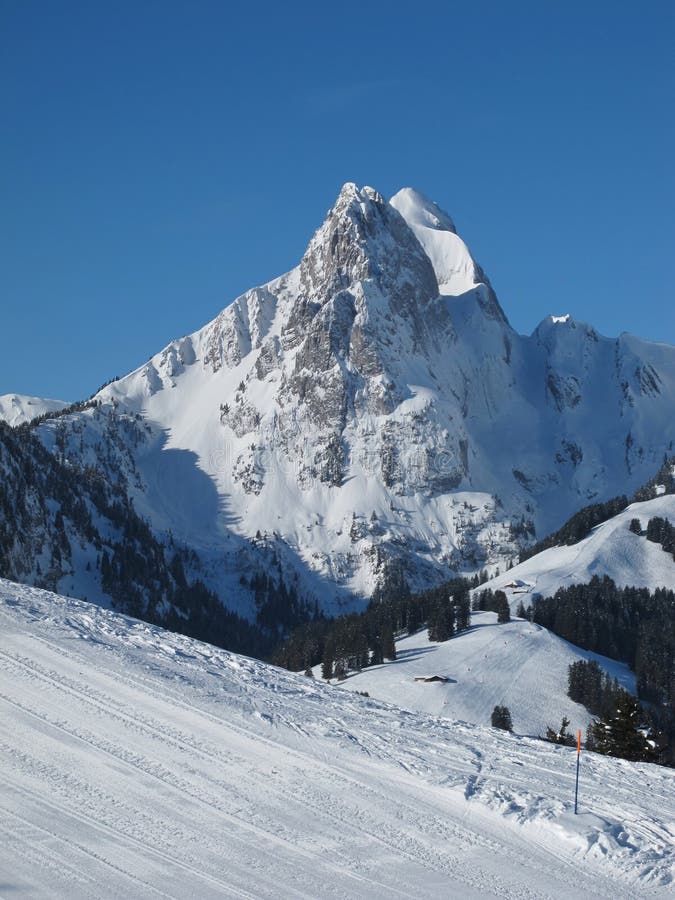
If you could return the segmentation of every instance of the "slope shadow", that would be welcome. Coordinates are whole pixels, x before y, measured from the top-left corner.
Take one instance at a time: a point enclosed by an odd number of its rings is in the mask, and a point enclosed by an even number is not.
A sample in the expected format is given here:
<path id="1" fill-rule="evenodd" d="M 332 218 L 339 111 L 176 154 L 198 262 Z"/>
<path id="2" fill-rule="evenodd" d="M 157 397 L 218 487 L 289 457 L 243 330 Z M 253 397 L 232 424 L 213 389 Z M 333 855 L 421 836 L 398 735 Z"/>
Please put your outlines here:
<path id="1" fill-rule="evenodd" d="M 387 665 L 393 665 L 410 661 L 411 660 L 419 658 L 425 654 L 432 652 L 437 648 L 431 647 L 422 647 L 418 648 L 412 648 L 408 650 L 397 650 L 396 659 L 394 660 L 388 661 Z"/>
<path id="2" fill-rule="evenodd" d="M 316 572 L 288 542 L 273 532 L 270 541 L 272 548 L 258 548 L 252 538 L 235 530 L 242 518 L 233 512 L 229 496 L 218 491 L 216 480 L 201 468 L 198 455 L 192 450 L 166 447 L 170 432 L 154 425 L 154 441 L 137 456 L 137 464 L 146 489 L 133 493 L 137 511 L 149 521 L 155 533 L 171 533 L 174 538 L 197 552 L 203 562 L 212 563 L 224 575 L 242 573 L 234 568 L 229 572 L 224 571 L 226 557 L 233 559 L 239 551 L 244 550 L 244 565 L 249 569 L 257 556 L 263 569 L 269 567 L 267 558 L 275 551 L 281 556 L 286 572 L 296 572 L 303 589 L 313 598 L 329 600 L 321 605 L 328 610 L 352 612 L 365 606 L 342 585 L 336 583 Z M 238 607 L 213 583 L 214 587 L 224 605 L 232 610 Z"/>
<path id="3" fill-rule="evenodd" d="M 230 527 L 237 524 L 239 517 L 233 514 L 227 497 L 218 492 L 215 480 L 200 467 L 198 455 L 191 450 L 166 447 L 169 435 L 167 429 L 162 431 L 156 442 L 139 460 L 139 467 L 147 489 L 139 498 L 139 505 L 146 506 L 151 521 L 189 545 L 202 544 L 213 548 L 225 537 Z"/>

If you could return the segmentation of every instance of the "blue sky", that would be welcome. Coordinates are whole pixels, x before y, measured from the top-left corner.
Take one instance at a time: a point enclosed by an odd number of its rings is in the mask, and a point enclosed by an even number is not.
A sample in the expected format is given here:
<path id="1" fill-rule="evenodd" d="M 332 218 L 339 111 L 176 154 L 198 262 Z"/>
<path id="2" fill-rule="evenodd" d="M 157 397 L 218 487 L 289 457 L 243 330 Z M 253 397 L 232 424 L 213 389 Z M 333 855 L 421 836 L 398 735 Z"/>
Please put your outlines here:
<path id="1" fill-rule="evenodd" d="M 230 4 L 225 2 L 92 2 L 0 0 L 0 295 L 2 299 L 0 393 L 13 391 L 69 399 L 87 396 L 108 378 L 135 368 L 172 339 L 201 327 L 241 292 L 294 266 L 344 181 L 370 184 L 388 196 L 406 184 L 420 188 L 447 210 L 488 274 L 515 329 L 528 334 L 547 313 L 571 313 L 612 337 L 623 330 L 675 344 L 675 63 L 675 3 L 563 2 L 289 3 Z"/>

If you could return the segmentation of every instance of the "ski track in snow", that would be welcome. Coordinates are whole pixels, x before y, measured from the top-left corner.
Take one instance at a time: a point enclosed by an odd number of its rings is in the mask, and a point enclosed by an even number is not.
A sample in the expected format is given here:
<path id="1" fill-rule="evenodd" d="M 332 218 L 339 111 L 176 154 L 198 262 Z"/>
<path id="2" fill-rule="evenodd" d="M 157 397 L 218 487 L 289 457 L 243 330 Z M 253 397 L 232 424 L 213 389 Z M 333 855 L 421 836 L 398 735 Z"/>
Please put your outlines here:
<path id="1" fill-rule="evenodd" d="M 583 754 L 579 816 L 573 816 L 574 751 L 443 718 L 415 714 L 241 657 L 90 605 L 2 581 L 0 589 L 0 897 L 342 897 L 626 897 L 668 895 L 672 888 L 675 797 L 673 771 Z"/>

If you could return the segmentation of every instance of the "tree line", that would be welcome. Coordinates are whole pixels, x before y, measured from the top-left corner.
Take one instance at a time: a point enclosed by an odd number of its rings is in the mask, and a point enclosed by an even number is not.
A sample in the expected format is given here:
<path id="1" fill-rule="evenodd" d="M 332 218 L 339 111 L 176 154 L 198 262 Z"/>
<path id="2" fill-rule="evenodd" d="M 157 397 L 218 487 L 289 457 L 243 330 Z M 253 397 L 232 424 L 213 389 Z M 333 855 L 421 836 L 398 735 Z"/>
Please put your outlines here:
<path id="1" fill-rule="evenodd" d="M 396 658 L 395 636 L 406 634 L 412 634 L 426 625 L 429 639 L 438 643 L 470 628 L 471 616 L 470 590 L 473 583 L 463 578 L 454 578 L 436 587 L 417 593 L 409 593 L 401 583 L 396 591 L 379 589 L 363 612 L 340 616 L 331 620 L 318 618 L 295 629 L 273 654 L 272 661 L 290 670 L 311 672 L 312 667 L 321 664 L 323 678 L 344 678 L 348 672 Z"/>
<path id="2" fill-rule="evenodd" d="M 663 462 L 660 468 L 657 472 L 647 483 L 636 490 L 631 500 L 632 503 L 637 502 L 641 502 L 653 499 L 657 496 L 657 485 L 660 493 L 671 494 L 675 494 L 675 456 L 668 456 L 664 454 Z"/>
<path id="3" fill-rule="evenodd" d="M 225 648 L 260 657 L 268 656 L 277 642 L 279 633 L 249 622 L 227 608 L 194 574 L 199 565 L 195 555 L 183 548 L 161 542 L 135 510 L 121 483 L 111 482 L 99 468 L 62 461 L 63 454 L 51 454 L 28 427 L 12 428 L 0 421 L 0 577 L 20 582 L 29 582 L 48 590 L 57 590 L 64 576 L 74 576 L 72 541 L 88 546 L 91 556 L 85 568 L 98 572 L 102 590 L 111 597 L 115 610 Z M 264 599 L 269 604 L 279 584 L 267 584 Z M 312 615 L 304 609 L 298 615 Z"/>
<path id="4" fill-rule="evenodd" d="M 608 755 L 636 761 L 660 762 L 669 763 L 669 758 L 664 735 L 659 735 L 648 710 L 641 705 L 636 698 L 620 686 L 617 680 L 610 677 L 595 660 L 578 660 L 568 667 L 568 697 L 586 707 L 597 718 L 588 728 L 585 748 Z"/>
<path id="5" fill-rule="evenodd" d="M 594 576 L 589 583 L 560 588 L 551 598 L 536 597 L 528 613 L 529 618 L 579 647 L 625 662 L 636 674 L 638 698 L 650 705 L 656 726 L 666 734 L 669 747 L 667 756 L 672 761 L 675 756 L 675 592 L 664 588 L 650 592 L 647 588 L 619 587 L 608 577 Z"/>
<path id="6" fill-rule="evenodd" d="M 656 516 L 649 519 L 645 535 L 646 539 L 659 545 L 667 553 L 671 553 L 675 562 L 675 528 L 670 521 L 666 518 Z M 642 535 L 641 521 L 637 518 L 633 518 L 629 525 L 629 530 L 638 535 Z"/>
<path id="7" fill-rule="evenodd" d="M 577 512 L 559 529 L 528 548 L 522 550 L 519 556 L 519 561 L 522 562 L 541 552 L 554 546 L 567 545 L 572 545 L 583 539 L 596 526 L 608 520 L 624 510 L 628 505 L 628 500 L 625 495 L 621 495 L 604 502 L 588 505 Z"/>
<path id="8" fill-rule="evenodd" d="M 657 485 L 660 494 L 675 494 L 675 456 L 668 457 L 665 453 L 663 462 L 657 473 L 635 492 L 630 500 L 624 495 L 617 496 L 604 502 L 587 505 L 575 513 L 557 530 L 531 546 L 522 550 L 518 560 L 522 562 L 543 551 L 555 546 L 575 544 L 588 535 L 591 530 L 626 509 L 629 504 L 654 499 L 657 495 Z"/>

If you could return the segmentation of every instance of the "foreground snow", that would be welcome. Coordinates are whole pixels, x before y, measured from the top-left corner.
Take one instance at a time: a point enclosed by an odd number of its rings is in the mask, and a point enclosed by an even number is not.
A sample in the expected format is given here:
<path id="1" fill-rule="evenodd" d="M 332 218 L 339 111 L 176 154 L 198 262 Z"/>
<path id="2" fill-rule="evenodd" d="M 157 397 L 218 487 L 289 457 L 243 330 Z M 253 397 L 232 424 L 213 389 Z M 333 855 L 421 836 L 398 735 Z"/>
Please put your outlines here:
<path id="1" fill-rule="evenodd" d="M 526 608 L 534 595 L 552 596 L 558 588 L 577 583 L 588 583 L 593 576 L 610 576 L 618 586 L 645 587 L 652 591 L 662 587 L 675 590 L 675 562 L 671 554 L 663 551 L 661 546 L 629 531 L 631 519 L 639 518 L 644 533 L 650 519 L 656 517 L 666 518 L 675 523 L 675 495 L 664 495 L 648 501 L 630 504 L 626 509 L 606 522 L 594 528 L 588 536 L 576 544 L 551 548 L 534 556 L 488 582 L 480 588 L 503 589 L 513 610 L 522 600 Z"/>
<path id="2" fill-rule="evenodd" d="M 594 659 L 629 691 L 635 692 L 635 677 L 627 666 L 605 657 L 584 651 L 565 641 L 538 625 L 517 619 L 507 624 L 497 625 L 495 612 L 472 613 L 472 629 L 442 643 L 429 643 L 426 629 L 397 641 L 397 660 L 363 670 L 343 683 L 348 689 L 368 692 L 373 697 L 400 705 L 412 711 L 488 724 L 494 705 L 506 705 L 512 713 L 514 729 L 518 734 L 541 735 L 549 725 L 557 731 L 563 715 L 569 718 L 573 732 L 580 727 L 585 735 L 587 725 L 593 718 L 584 707 L 567 697 L 568 666 L 581 659 Z M 448 679 L 445 683 L 423 683 L 414 678 L 437 675 Z"/>
<path id="3" fill-rule="evenodd" d="M 630 897 L 668 894 L 672 887 L 675 810 L 674 776 L 671 770 L 583 755 L 580 816 L 572 815 L 575 751 L 456 722 L 417 715 L 171 634 L 88 604 L 0 581 L 1 744 L 0 892 L 15 897 L 402 897 Z"/>

